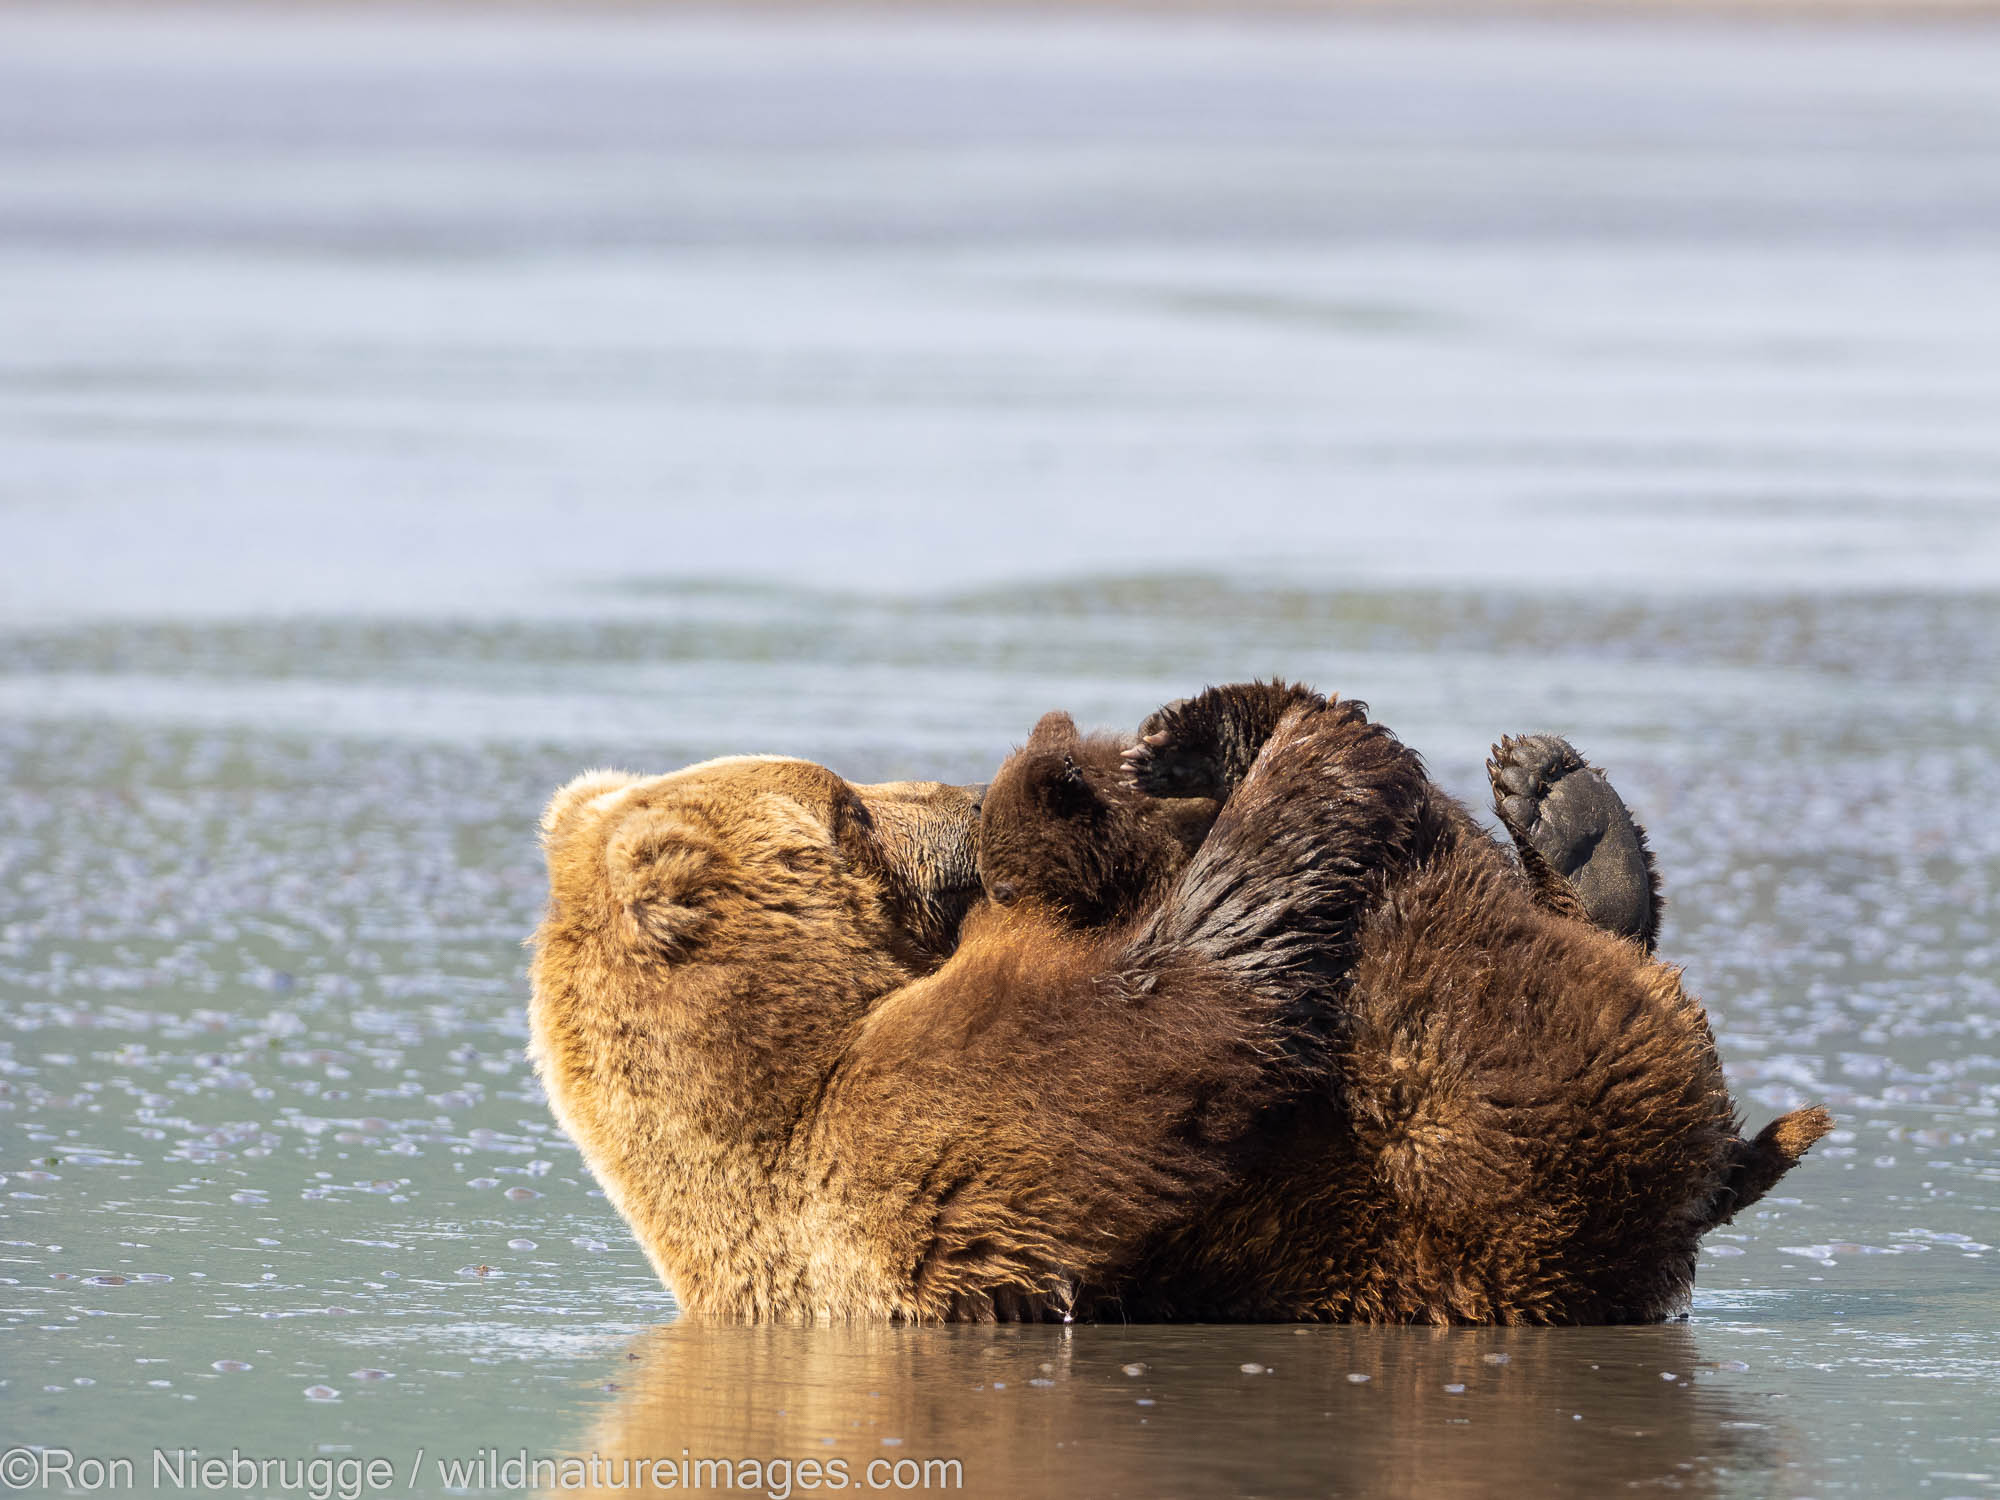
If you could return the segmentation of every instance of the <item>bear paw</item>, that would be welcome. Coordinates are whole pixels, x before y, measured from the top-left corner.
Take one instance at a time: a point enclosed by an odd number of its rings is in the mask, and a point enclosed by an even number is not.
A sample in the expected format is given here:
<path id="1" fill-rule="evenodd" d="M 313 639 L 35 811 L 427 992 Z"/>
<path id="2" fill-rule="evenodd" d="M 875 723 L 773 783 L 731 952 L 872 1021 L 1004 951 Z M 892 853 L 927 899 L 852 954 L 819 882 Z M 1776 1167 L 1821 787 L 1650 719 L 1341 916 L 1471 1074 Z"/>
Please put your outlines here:
<path id="1" fill-rule="evenodd" d="M 1602 773 L 1589 765 L 1567 741 L 1551 734 L 1504 738 L 1492 751 L 1488 771 L 1497 815 L 1531 867 L 1533 855 L 1571 887 L 1589 920 L 1608 930 L 1649 942 L 1657 923 L 1657 902 L 1651 864 L 1642 835 L 1621 797 Z"/>
<path id="2" fill-rule="evenodd" d="M 1153 798 L 1220 797 L 1223 777 L 1220 745 L 1212 723 L 1196 710 L 1195 700 L 1182 698 L 1163 706 L 1142 722 L 1136 743 L 1122 752 L 1128 782 Z"/>
<path id="3" fill-rule="evenodd" d="M 1568 876 L 1580 867 L 1596 837 L 1583 831 L 1593 825 L 1600 834 L 1605 823 L 1598 808 L 1596 817 L 1589 816 L 1595 792 L 1615 799 L 1607 781 L 1590 769 L 1569 742 L 1556 735 L 1531 735 L 1505 738 L 1492 748 L 1487 767 L 1496 812 L 1517 842 L 1530 842 L 1559 873 Z"/>

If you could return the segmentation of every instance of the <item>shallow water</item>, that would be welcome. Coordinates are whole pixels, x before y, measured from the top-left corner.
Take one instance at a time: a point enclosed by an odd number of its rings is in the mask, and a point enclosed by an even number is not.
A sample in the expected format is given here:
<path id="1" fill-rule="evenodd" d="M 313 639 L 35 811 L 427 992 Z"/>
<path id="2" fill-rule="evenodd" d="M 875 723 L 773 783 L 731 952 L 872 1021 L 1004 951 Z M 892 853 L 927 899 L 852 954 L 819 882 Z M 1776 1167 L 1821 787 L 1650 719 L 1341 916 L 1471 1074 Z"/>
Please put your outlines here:
<path id="1" fill-rule="evenodd" d="M 514 1456 L 741 1460 L 850 1466 L 957 1460 L 969 1494 L 1605 1494 L 1630 1486 L 1734 1495 L 1973 1495 L 2000 1488 L 2000 704 L 2000 333 L 1990 293 L 2000 221 L 2000 36 L 1956 31 L 997 22 L 234 18 L 222 29 L 25 10 L 0 22 L 0 1435 L 136 1463 L 144 1490 L 158 1449 L 393 1462 L 395 1489 L 494 1491 L 564 1487 L 504 1468 Z M 651 769 L 753 748 L 818 757 L 857 779 L 983 776 L 1047 707 L 1122 726 L 1198 683 L 1278 671 L 1364 696 L 1468 798 L 1501 731 L 1557 728 L 1608 767 L 1653 834 L 1672 898 L 1664 944 L 1708 1003 L 1750 1118 L 1821 1099 L 1843 1128 L 1747 1218 L 1709 1238 L 1691 1319 L 1665 1328 L 1536 1332 L 1248 1328 L 771 1330 L 685 1324 L 551 1123 L 523 1062 L 522 939 L 543 897 L 531 827 L 549 789 L 591 763 Z"/>

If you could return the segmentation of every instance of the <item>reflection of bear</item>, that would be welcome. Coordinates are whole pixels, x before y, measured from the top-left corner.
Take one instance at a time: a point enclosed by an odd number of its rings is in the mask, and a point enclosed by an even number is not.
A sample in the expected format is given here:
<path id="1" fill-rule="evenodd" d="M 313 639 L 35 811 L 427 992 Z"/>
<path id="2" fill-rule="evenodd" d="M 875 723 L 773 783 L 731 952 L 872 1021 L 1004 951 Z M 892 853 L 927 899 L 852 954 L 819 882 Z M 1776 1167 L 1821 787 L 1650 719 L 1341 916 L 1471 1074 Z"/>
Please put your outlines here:
<path id="1" fill-rule="evenodd" d="M 1305 689 L 1262 684 L 1215 690 L 1157 713 L 1124 756 L 1140 786 L 1120 787 L 1105 765 L 1104 741 L 1086 741 L 1060 716 L 1045 718 L 1027 747 L 1000 769 L 986 800 L 981 839 L 988 892 L 1074 924 L 1152 921 L 1175 894 L 1176 842 L 1160 833 L 1144 792 L 1225 800 L 1209 843 L 1239 846 L 1238 807 L 1270 797 L 1271 762 L 1308 753 L 1324 799 L 1341 809 L 1346 840 L 1320 849 L 1346 899 L 1321 901 L 1310 959 L 1319 969 L 1335 1066 L 1332 1086 L 1285 1124 L 1278 1160 L 1244 1176 L 1235 1192 L 1179 1233 L 1135 1275 L 1124 1309 L 1143 1315 L 1394 1320 L 1627 1321 L 1661 1317 L 1686 1297 L 1699 1236 L 1763 1193 L 1828 1125 L 1822 1111 L 1789 1115 L 1752 1144 L 1739 1138 L 1706 1018 L 1670 969 L 1583 921 L 1585 891 L 1603 894 L 1643 940 L 1656 907 L 1642 838 L 1601 776 L 1596 780 L 1633 839 L 1622 882 L 1564 853 L 1584 840 L 1550 841 L 1550 861 L 1524 835 L 1556 820 L 1536 816 L 1530 783 L 1518 752 L 1495 773 L 1496 791 L 1507 787 L 1530 878 L 1525 880 L 1463 810 L 1429 783 L 1417 759 L 1353 703 L 1330 703 Z M 1527 742 L 1554 765 L 1560 741 Z"/>
<path id="2" fill-rule="evenodd" d="M 1780 1417 L 1713 1362 L 1703 1331 L 1679 1324 L 1642 1329 L 1482 1330 L 1232 1327 L 938 1328 L 745 1326 L 688 1320 L 644 1332 L 610 1376 L 619 1388 L 572 1448 L 602 1458 L 598 1483 L 660 1489 L 670 1476 L 652 1463 L 670 1459 L 677 1493 L 705 1475 L 688 1464 L 730 1460 L 736 1489 L 771 1495 L 826 1494 L 831 1464 L 842 1465 L 850 1492 L 865 1490 L 868 1464 L 893 1487 L 897 1462 L 920 1489 L 924 1464 L 958 1461 L 963 1495 L 986 1497 L 1352 1496 L 1436 1500 L 1502 1495 L 1595 1498 L 1662 1487 L 1684 1495 L 1765 1491 L 1793 1445 Z M 929 1490 L 953 1489 L 948 1472 L 934 1469 Z M 816 1488 L 803 1483 L 801 1460 L 818 1464 Z"/>

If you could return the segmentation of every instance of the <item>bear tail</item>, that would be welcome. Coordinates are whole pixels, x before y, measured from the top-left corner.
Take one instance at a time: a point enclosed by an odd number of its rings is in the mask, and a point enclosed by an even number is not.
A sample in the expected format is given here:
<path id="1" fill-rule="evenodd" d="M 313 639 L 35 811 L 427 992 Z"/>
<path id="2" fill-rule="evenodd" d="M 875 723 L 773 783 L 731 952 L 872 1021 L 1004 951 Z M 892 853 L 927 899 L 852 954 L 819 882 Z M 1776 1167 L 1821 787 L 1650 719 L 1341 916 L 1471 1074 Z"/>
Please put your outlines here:
<path id="1" fill-rule="evenodd" d="M 1810 1146 L 1834 1128 L 1833 1116 L 1822 1106 L 1813 1106 L 1783 1115 L 1766 1126 L 1754 1139 L 1734 1141 L 1724 1180 L 1711 1206 L 1707 1228 L 1718 1227 L 1764 1196 L 1801 1159 Z"/>

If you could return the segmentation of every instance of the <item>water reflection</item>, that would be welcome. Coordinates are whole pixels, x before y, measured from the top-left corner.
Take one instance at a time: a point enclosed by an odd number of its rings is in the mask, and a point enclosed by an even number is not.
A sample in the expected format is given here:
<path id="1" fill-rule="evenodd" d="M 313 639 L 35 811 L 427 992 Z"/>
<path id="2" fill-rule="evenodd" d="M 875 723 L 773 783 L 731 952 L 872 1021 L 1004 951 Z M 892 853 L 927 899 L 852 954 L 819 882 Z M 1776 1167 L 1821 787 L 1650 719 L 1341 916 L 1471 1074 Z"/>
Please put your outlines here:
<path id="1" fill-rule="evenodd" d="M 865 1492 L 868 1477 L 914 1489 L 947 1487 L 953 1475 L 933 1461 L 958 1459 L 966 1494 L 1000 1496 L 1358 1495 L 1419 1498 L 1504 1494 L 1599 1496 L 1639 1485 L 1702 1494 L 1761 1487 L 1797 1442 L 1730 1364 L 1707 1360 L 1690 1327 L 1551 1330 L 1461 1330 L 1292 1327 L 858 1328 L 742 1327 L 683 1321 L 648 1330 L 629 1349 L 615 1404 L 575 1440 L 576 1453 L 601 1456 L 600 1487 L 689 1488 L 689 1460 L 780 1461 L 780 1468 L 732 1475 L 770 1494 L 807 1493 L 805 1459 Z M 714 1468 L 693 1471 L 701 1487 L 721 1487 Z M 660 1458 L 684 1466 L 671 1472 L 647 1466 Z"/>

